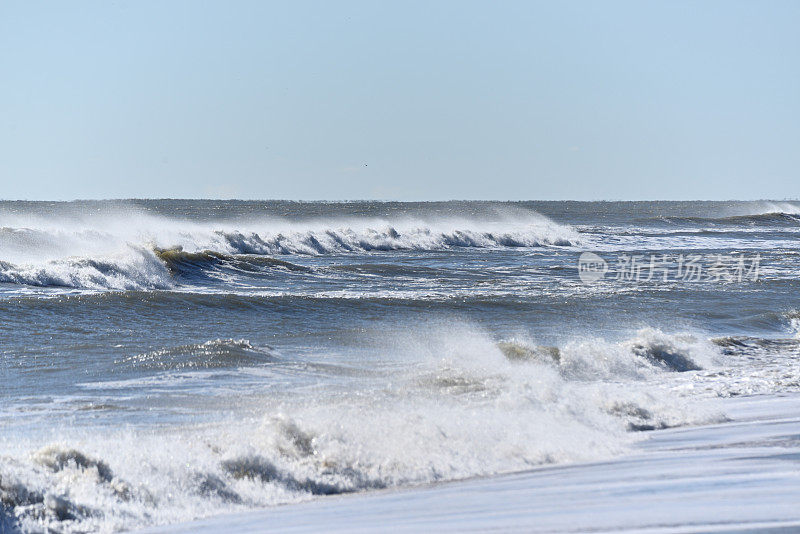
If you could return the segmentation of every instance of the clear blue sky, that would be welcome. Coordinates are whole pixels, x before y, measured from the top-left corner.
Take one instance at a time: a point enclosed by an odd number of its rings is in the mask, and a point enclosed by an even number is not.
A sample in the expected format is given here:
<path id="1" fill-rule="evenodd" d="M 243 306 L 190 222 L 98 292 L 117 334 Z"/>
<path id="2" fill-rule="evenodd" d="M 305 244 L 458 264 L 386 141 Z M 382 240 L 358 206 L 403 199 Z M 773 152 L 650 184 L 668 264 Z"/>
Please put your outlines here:
<path id="1" fill-rule="evenodd" d="M 317 199 L 587 199 L 800 198 L 800 1 L 531 2 L 401 1 L 246 2 L 150 1 L 45 2 L 0 0 L 0 198 L 55 199 L 130 197 L 211 197 Z"/>

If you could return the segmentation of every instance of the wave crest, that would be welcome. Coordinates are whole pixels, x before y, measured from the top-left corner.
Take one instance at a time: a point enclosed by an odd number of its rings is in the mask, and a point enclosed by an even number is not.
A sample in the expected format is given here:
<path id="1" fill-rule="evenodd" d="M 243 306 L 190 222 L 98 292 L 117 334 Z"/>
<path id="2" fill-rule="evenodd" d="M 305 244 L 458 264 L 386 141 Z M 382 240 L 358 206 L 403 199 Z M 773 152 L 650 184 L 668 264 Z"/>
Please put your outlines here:
<path id="1" fill-rule="evenodd" d="M 514 340 L 498 343 L 498 348 L 509 361 L 543 363 L 557 368 L 567 379 L 594 380 L 644 377 L 655 372 L 683 372 L 700 370 L 712 366 L 721 351 L 715 343 L 689 335 L 669 335 L 651 327 L 639 331 L 635 337 L 614 344 L 601 339 L 592 339 L 567 343 L 562 347 L 545 346 Z"/>
<path id="2" fill-rule="evenodd" d="M 176 285 L 171 275 L 202 275 L 212 269 L 231 269 L 253 273 L 275 268 L 297 271 L 309 271 L 306 267 L 268 256 L 316 256 L 332 254 L 363 254 L 397 251 L 439 251 L 469 248 L 520 248 L 575 245 L 581 242 L 578 232 L 532 212 L 525 211 L 484 219 L 387 219 L 359 218 L 294 221 L 287 219 L 225 221 L 197 221 L 129 214 L 122 218 L 89 218 L 85 220 L 20 220 L 0 228 L 0 282 L 45 287 L 130 290 L 169 289 Z"/>
<path id="3" fill-rule="evenodd" d="M 508 248 L 553 246 L 568 246 L 576 244 L 579 240 L 576 234 L 562 227 L 560 233 L 553 228 L 534 227 L 511 231 L 498 230 L 492 231 L 477 229 L 458 229 L 444 230 L 426 226 L 411 227 L 399 230 L 392 225 L 379 229 L 369 227 L 360 229 L 349 227 L 274 233 L 263 233 L 234 231 L 218 233 L 233 251 L 244 254 L 316 255 L 333 253 L 391 251 L 432 251 L 459 248 Z"/>
<path id="4" fill-rule="evenodd" d="M 167 289 L 174 287 L 174 282 L 166 266 L 147 250 L 137 247 L 130 247 L 127 252 L 99 258 L 67 258 L 31 264 L 16 264 L 0 260 L 0 282 L 41 287 L 60 287 L 102 290 L 122 290 Z"/>

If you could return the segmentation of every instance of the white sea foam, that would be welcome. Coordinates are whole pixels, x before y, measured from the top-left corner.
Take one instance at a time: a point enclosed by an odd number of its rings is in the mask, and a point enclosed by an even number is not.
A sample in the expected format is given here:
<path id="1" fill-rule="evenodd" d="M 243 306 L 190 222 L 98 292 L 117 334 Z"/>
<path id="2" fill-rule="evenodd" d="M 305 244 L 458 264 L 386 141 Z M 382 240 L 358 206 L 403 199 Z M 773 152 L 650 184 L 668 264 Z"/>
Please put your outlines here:
<path id="1" fill-rule="evenodd" d="M 174 283 L 165 265 L 151 251 L 139 247 L 131 246 L 119 252 L 110 253 L 96 257 L 71 257 L 40 262 L 16 264 L 0 260 L 0 282 L 40 286 L 51 286 L 94 289 L 134 290 L 139 289 L 167 289 L 173 287 Z"/>
<path id="2" fill-rule="evenodd" d="M 0 459 L 0 498 L 24 528 L 33 531 L 56 527 L 63 531 L 108 530 L 181 521 L 213 514 L 307 499 L 312 496 L 455 479 L 523 470 L 537 465 L 608 458 L 624 452 L 639 434 L 627 431 L 711 420 L 718 416 L 703 407 L 688 408 L 687 402 L 656 386 L 648 378 L 667 375 L 671 371 L 640 346 L 679 352 L 694 362 L 700 353 L 692 341 L 648 330 L 623 343 L 586 342 L 549 352 L 541 358 L 521 357 L 537 345 L 510 341 L 503 345 L 471 325 L 427 325 L 406 336 L 384 340 L 394 353 L 385 358 L 405 363 L 385 376 L 385 382 L 361 382 L 357 390 L 315 390 L 313 395 L 260 399 L 264 416 L 233 417 L 228 422 L 160 430 L 82 431 L 65 428 L 55 441 L 17 437 L 3 444 L 9 455 Z"/>
<path id="3" fill-rule="evenodd" d="M 791 310 L 784 315 L 789 324 L 789 328 L 792 333 L 796 339 L 800 339 L 800 310 Z"/>
<path id="4" fill-rule="evenodd" d="M 735 419 L 732 423 L 656 432 L 638 446 L 635 456 L 562 468 L 543 469 L 507 476 L 438 485 L 413 491 L 374 493 L 368 496 L 280 507 L 148 530 L 148 534 L 182 533 L 207 534 L 230 531 L 246 534 L 263 532 L 265 524 L 272 530 L 299 533 L 335 533 L 385 531 L 388 517 L 394 533 L 525 532 L 529 533 L 632 532 L 671 534 L 738 532 L 790 533 L 800 531 L 800 492 L 796 461 L 800 454 L 800 443 L 793 437 L 800 422 L 800 399 L 796 395 L 753 397 L 726 400 L 725 407 Z"/>

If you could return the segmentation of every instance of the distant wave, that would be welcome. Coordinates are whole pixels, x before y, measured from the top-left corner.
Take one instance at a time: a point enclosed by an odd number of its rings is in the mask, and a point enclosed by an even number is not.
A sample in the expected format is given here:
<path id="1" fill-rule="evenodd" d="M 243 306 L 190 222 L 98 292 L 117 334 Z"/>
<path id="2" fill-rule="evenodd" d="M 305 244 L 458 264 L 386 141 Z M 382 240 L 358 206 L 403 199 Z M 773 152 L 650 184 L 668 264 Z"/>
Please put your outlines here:
<path id="1" fill-rule="evenodd" d="M 388 220 L 352 218 L 339 220 L 303 221 L 276 220 L 223 222 L 201 222 L 160 218 L 147 215 L 130 216 L 126 219 L 91 219 L 87 221 L 31 220 L 23 219 L 11 221 L 15 226 L 0 226 L 0 282 L 46 287 L 129 290 L 140 289 L 166 289 L 176 286 L 175 274 L 196 274 L 208 269 L 223 268 L 254 273 L 275 268 L 293 271 L 309 271 L 306 267 L 268 256 L 316 256 L 330 254 L 359 254 L 398 251 L 439 251 L 466 248 L 515 248 L 576 245 L 580 242 L 579 234 L 570 227 L 559 225 L 532 211 L 499 220 L 442 219 L 438 220 Z"/>
<path id="2" fill-rule="evenodd" d="M 795 225 L 800 223 L 800 215 L 791 213 L 773 212 L 775 213 L 769 213 L 746 215 L 738 215 L 719 217 L 677 217 L 669 216 L 657 217 L 656 219 L 668 222 L 685 223 L 683 222 L 696 223 L 727 224 L 734 225 L 773 224 L 788 224 Z"/>
<path id="3" fill-rule="evenodd" d="M 251 254 L 279 254 L 284 255 L 299 254 L 314 255 L 336 253 L 408 250 L 431 251 L 459 248 L 538 247 L 550 245 L 567 246 L 578 243 L 578 235 L 564 227 L 550 228 L 535 227 L 509 231 L 501 230 L 460 229 L 444 230 L 428 226 L 421 226 L 398 230 L 395 226 L 387 226 L 380 229 L 326 228 L 318 230 L 297 231 L 289 233 L 261 234 L 253 232 L 218 232 L 230 249 L 238 253 Z"/>
<path id="4" fill-rule="evenodd" d="M 770 213 L 752 215 L 741 215 L 724 217 L 719 220 L 730 222 L 739 223 L 757 222 L 780 223 L 795 223 L 800 222 L 800 214 L 779 212 L 772 212 Z"/>
<path id="5" fill-rule="evenodd" d="M 79 221 L 23 218 L 0 220 L 0 240 L 1 260 L 14 262 L 18 258 L 36 258 L 45 255 L 94 257 L 97 252 L 108 249 L 116 249 L 125 244 L 156 247 L 165 250 L 176 248 L 190 252 L 210 251 L 235 254 L 312 255 L 335 253 L 410 250 L 426 251 L 459 248 L 566 246 L 580 243 L 579 234 L 570 227 L 558 224 L 537 213 L 526 210 L 518 210 L 512 213 L 490 218 L 364 218 L 354 217 L 304 220 L 270 219 L 203 221 L 157 217 L 146 214 L 98 217 Z"/>
<path id="6" fill-rule="evenodd" d="M 786 202 L 759 202 L 752 206 L 752 213 L 721 214 L 714 216 L 693 216 L 689 217 L 675 216 L 662 216 L 654 218 L 658 220 L 680 223 L 682 222 L 715 224 L 738 225 L 772 224 L 797 225 L 800 221 L 800 207 L 792 203 Z"/>

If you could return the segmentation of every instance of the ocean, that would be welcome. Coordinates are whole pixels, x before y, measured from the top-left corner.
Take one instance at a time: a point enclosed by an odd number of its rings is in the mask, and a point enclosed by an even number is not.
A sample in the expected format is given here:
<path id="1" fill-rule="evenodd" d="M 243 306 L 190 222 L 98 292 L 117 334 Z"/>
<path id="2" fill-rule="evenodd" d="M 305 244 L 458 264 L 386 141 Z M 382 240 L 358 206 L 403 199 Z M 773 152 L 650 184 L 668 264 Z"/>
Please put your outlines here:
<path id="1" fill-rule="evenodd" d="M 426 488 L 444 482 L 486 480 L 563 465 L 590 465 L 633 457 L 655 436 L 695 428 L 723 428 L 737 417 L 732 398 L 789 398 L 800 389 L 800 204 L 788 202 L 342 202 L 131 200 L 126 201 L 0 202 L 0 531 L 65 532 L 135 530 L 304 502 L 326 502 L 334 495 Z"/>

